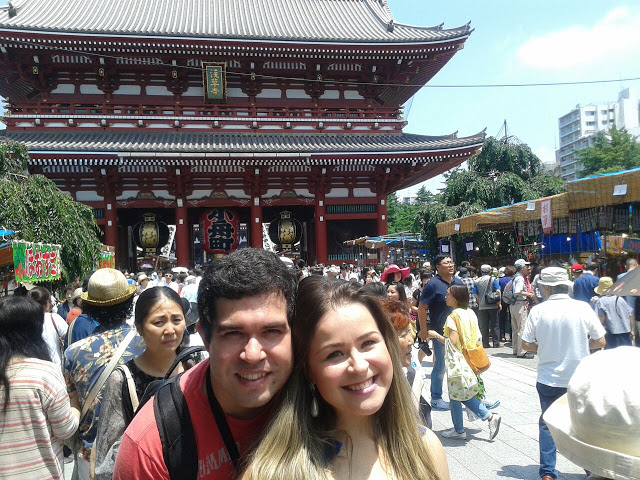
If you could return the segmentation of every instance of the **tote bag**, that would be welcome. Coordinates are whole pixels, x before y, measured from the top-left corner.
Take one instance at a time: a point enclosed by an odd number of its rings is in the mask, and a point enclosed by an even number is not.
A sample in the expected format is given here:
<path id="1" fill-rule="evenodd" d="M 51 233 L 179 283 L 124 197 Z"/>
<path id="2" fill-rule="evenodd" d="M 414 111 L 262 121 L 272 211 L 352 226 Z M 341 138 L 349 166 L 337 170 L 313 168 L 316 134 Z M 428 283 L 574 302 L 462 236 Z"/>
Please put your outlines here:
<path id="1" fill-rule="evenodd" d="M 445 340 L 445 362 L 447 373 L 447 380 L 449 392 L 449 396 L 451 399 L 463 402 L 472 398 L 478 394 L 479 390 L 478 379 L 462 354 L 452 344 L 447 337 Z"/>

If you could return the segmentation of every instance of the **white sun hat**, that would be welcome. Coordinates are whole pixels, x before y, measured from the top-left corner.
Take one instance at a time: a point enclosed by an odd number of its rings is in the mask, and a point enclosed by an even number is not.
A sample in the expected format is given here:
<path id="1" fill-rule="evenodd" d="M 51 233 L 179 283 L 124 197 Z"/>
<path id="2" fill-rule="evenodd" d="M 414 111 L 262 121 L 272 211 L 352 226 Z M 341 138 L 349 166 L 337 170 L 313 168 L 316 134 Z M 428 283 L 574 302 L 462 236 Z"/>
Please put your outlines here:
<path id="1" fill-rule="evenodd" d="M 539 284 L 547 286 L 570 285 L 573 283 L 569 279 L 568 274 L 566 270 L 560 267 L 549 267 L 541 270 L 538 282 Z"/>
<path id="2" fill-rule="evenodd" d="M 580 362 L 569 383 L 567 393 L 552 404 L 543 416 L 559 452 L 575 464 L 599 476 L 617 480 L 636 480 L 640 478 L 640 384 L 637 380 L 637 372 L 634 367 L 640 364 L 640 348 L 628 346 L 622 346 L 613 349 L 601 351 L 586 357 Z"/>

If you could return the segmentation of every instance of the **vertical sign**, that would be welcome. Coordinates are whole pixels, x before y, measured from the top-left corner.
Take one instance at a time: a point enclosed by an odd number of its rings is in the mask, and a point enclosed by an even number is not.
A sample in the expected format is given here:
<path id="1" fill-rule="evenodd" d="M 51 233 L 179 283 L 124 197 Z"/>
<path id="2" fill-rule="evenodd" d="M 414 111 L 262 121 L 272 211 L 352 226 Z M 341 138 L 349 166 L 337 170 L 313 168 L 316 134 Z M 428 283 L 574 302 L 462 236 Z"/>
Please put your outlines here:
<path id="1" fill-rule="evenodd" d="M 553 223 L 552 210 L 551 199 L 541 200 L 541 221 L 542 225 L 543 233 L 549 233 L 553 231 Z"/>
<path id="2" fill-rule="evenodd" d="M 203 63 L 203 83 L 204 99 L 206 103 L 210 103 L 217 102 L 221 103 L 226 102 L 227 95 L 226 86 L 226 63 Z"/>

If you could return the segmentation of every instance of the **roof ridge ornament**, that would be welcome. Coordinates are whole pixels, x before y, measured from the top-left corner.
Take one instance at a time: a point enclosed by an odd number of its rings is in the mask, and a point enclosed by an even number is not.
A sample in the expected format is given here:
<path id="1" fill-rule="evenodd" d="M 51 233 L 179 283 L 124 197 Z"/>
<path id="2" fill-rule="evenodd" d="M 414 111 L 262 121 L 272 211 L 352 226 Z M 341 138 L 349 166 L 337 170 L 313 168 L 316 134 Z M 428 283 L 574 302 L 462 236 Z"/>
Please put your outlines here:
<path id="1" fill-rule="evenodd" d="M 17 14 L 17 10 L 15 6 L 10 2 L 8 4 L 8 17 L 11 18 L 15 17 Z"/>
<path id="2" fill-rule="evenodd" d="M 392 19 L 390 19 L 387 25 L 387 29 L 389 32 L 393 32 L 394 30 L 394 20 Z"/>

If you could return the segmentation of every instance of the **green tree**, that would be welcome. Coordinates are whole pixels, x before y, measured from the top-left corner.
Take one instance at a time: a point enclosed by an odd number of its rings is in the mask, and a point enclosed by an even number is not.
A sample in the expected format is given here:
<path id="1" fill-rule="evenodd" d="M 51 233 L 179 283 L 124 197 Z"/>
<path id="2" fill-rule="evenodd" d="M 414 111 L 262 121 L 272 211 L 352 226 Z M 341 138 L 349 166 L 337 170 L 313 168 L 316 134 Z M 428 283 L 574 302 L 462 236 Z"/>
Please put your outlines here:
<path id="1" fill-rule="evenodd" d="M 388 233 L 409 232 L 415 233 L 419 232 L 419 225 L 416 221 L 418 208 L 416 205 L 412 205 L 399 202 L 395 193 L 387 195 L 387 219 Z"/>
<path id="2" fill-rule="evenodd" d="M 593 145 L 584 149 L 579 152 L 578 159 L 584 167 L 580 173 L 581 177 L 584 177 L 596 174 L 607 173 L 634 168 L 640 166 L 640 143 L 638 143 L 637 138 L 627 132 L 624 128 L 618 130 L 614 124 L 611 129 L 606 132 L 602 131 L 597 133 L 594 138 Z"/>
<path id="3" fill-rule="evenodd" d="M 18 232 L 16 238 L 27 241 L 57 244 L 61 244 L 62 275 L 64 283 L 86 276 L 96 265 L 100 248 L 99 231 L 91 208 L 76 201 L 69 195 L 59 190 L 52 181 L 41 175 L 30 175 L 27 170 L 28 151 L 25 145 L 9 141 L 0 141 L 0 225 Z"/>
<path id="4" fill-rule="evenodd" d="M 438 241 L 436 230 L 436 223 L 469 215 L 489 209 L 564 192 L 564 185 L 561 179 L 542 173 L 542 163 L 527 145 L 504 139 L 498 140 L 490 136 L 485 142 L 481 150 L 468 161 L 468 169 L 459 167 L 445 174 L 445 188 L 435 197 L 433 202 L 420 207 L 418 214 L 418 222 L 428 250 L 431 254 L 436 254 Z M 493 232 L 478 232 L 473 236 L 483 252 L 495 255 L 508 252 L 513 245 L 509 234 L 497 234 Z"/>
<path id="5" fill-rule="evenodd" d="M 416 204 L 419 205 L 425 205 L 433 201 L 434 200 L 434 196 L 431 191 L 427 190 L 425 186 L 423 184 L 418 191 L 417 193 Z"/>

